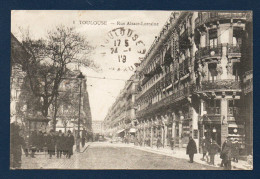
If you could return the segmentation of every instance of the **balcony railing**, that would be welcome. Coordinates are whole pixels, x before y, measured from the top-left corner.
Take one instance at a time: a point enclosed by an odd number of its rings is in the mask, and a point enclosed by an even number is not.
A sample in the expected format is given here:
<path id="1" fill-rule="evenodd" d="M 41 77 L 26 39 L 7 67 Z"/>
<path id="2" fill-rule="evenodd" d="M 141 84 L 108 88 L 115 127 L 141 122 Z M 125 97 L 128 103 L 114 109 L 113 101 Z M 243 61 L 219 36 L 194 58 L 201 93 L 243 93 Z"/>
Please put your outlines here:
<path id="1" fill-rule="evenodd" d="M 183 88 L 172 94 L 168 96 L 165 96 L 164 98 L 157 102 L 153 104 L 149 105 L 145 108 L 139 111 L 137 111 L 137 117 L 140 117 L 146 114 L 148 114 L 160 109 L 165 106 L 176 102 L 188 96 L 191 92 L 192 85 L 187 87 Z"/>
<path id="2" fill-rule="evenodd" d="M 219 20 L 228 19 L 248 19 L 249 21 L 248 14 L 249 14 L 248 12 L 234 13 L 218 12 L 204 12 L 206 13 L 202 13 L 199 17 L 195 19 L 195 27 L 197 28 L 199 26 L 203 25 L 203 24 Z"/>
<path id="3" fill-rule="evenodd" d="M 230 80 L 224 80 L 208 81 L 203 81 L 201 82 L 201 86 L 196 88 L 195 91 L 202 91 L 219 90 L 234 90 L 241 89 L 241 85 L 240 81 L 237 81 L 232 79 Z"/>
<path id="4" fill-rule="evenodd" d="M 134 103 L 133 102 L 129 102 L 128 104 L 127 102 L 126 109 L 128 110 L 132 108 L 134 108 Z"/>
<path id="5" fill-rule="evenodd" d="M 219 45 L 215 47 L 208 46 L 201 48 L 197 51 L 196 50 L 195 57 L 197 59 L 202 59 L 206 58 L 221 57 L 222 55 L 222 45 Z"/>
<path id="6" fill-rule="evenodd" d="M 240 45 L 236 45 L 228 44 L 227 47 L 227 55 L 230 56 L 241 56 L 241 46 Z"/>
<path id="7" fill-rule="evenodd" d="M 207 110 L 207 114 L 210 115 L 219 115 L 220 113 L 220 107 L 208 107 Z"/>

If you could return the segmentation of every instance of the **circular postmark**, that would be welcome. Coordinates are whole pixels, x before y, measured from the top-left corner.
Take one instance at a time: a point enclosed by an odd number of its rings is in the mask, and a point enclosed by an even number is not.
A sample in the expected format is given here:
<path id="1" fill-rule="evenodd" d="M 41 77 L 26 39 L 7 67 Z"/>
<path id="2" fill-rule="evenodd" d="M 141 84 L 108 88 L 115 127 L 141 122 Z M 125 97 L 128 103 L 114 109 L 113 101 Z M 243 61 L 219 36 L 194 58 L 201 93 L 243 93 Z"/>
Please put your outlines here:
<path id="1" fill-rule="evenodd" d="M 134 71 L 135 69 L 140 63 L 144 58 L 144 54 L 146 53 L 146 49 L 145 44 L 140 38 L 138 34 L 133 31 L 132 29 L 123 27 L 119 27 L 112 30 L 107 33 L 105 39 L 104 44 L 101 45 L 102 48 L 101 55 L 111 61 L 107 62 L 110 64 L 109 67 L 110 70 L 125 71 Z"/>

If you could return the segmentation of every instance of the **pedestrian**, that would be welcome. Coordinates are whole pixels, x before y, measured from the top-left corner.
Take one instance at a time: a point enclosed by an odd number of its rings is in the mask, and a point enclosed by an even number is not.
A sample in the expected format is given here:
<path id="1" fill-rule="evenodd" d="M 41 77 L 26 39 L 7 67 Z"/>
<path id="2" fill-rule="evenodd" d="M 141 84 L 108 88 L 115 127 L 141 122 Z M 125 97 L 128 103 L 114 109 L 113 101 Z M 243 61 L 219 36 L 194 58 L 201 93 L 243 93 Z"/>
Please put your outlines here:
<path id="1" fill-rule="evenodd" d="M 227 138 L 227 142 L 226 142 L 222 152 L 223 157 L 222 155 L 224 162 L 223 160 L 224 168 L 227 170 L 231 170 L 231 157 L 232 153 L 231 155 L 232 149 L 232 144 L 230 140 L 228 139 Z"/>
<path id="2" fill-rule="evenodd" d="M 53 132 L 52 128 L 46 138 L 46 145 L 48 149 L 49 158 L 51 159 L 54 154 L 55 156 L 55 145 L 56 141 L 55 140 L 56 138 L 54 134 L 54 130 Z"/>
<path id="3" fill-rule="evenodd" d="M 22 131 L 18 125 L 14 123 L 11 123 L 10 128 L 10 167 L 13 169 L 17 169 L 21 168 L 22 160 L 22 149 L 25 150 L 25 142 L 23 137 L 22 136 Z"/>
<path id="4" fill-rule="evenodd" d="M 208 151 L 209 144 L 209 140 L 204 137 L 206 136 L 203 136 L 202 143 L 201 145 L 202 147 L 203 158 L 202 156 L 201 160 L 205 160 L 204 157 L 206 156 L 208 162 L 208 156 L 206 155 Z"/>
<path id="5" fill-rule="evenodd" d="M 86 146 L 85 145 L 86 136 L 86 132 L 85 128 L 83 128 L 82 133 L 82 140 L 81 144 L 82 142 L 82 147 Z"/>
<path id="6" fill-rule="evenodd" d="M 215 155 L 220 151 L 220 147 L 216 142 L 216 141 L 211 139 L 208 151 L 210 158 L 210 163 L 211 165 L 215 165 L 214 160 L 215 159 Z"/>
<path id="7" fill-rule="evenodd" d="M 197 152 L 197 147 L 195 142 L 193 138 L 192 138 L 190 135 L 189 140 L 186 150 L 186 154 L 188 154 L 190 159 L 190 161 L 188 162 L 193 163 L 194 154 L 198 153 Z"/>
<path id="8" fill-rule="evenodd" d="M 60 129 L 59 132 L 56 138 L 56 148 L 57 158 L 61 158 L 62 154 L 62 145 L 64 141 L 64 139 L 62 135 L 62 131 Z"/>
<path id="9" fill-rule="evenodd" d="M 238 163 L 239 152 L 240 146 L 237 139 L 235 139 L 234 143 L 232 145 L 232 157 L 234 162 Z"/>
<path id="10" fill-rule="evenodd" d="M 222 159 L 220 167 L 224 167 L 224 155 L 223 151 L 227 142 L 227 138 L 226 138 L 222 145 L 221 153 L 220 154 L 220 158 Z"/>
<path id="11" fill-rule="evenodd" d="M 68 130 L 68 142 L 67 140 L 68 144 L 67 142 L 68 148 L 68 158 L 72 158 L 71 157 L 73 154 L 73 146 L 75 142 L 74 140 L 74 136 L 72 134 L 70 130 Z"/>
<path id="12" fill-rule="evenodd" d="M 47 151 L 48 153 L 47 142 L 48 134 L 45 132 L 43 134 L 43 150 L 46 156 Z"/>
<path id="13" fill-rule="evenodd" d="M 171 150 L 174 150 L 174 138 L 172 136 L 170 139 Z"/>
<path id="14" fill-rule="evenodd" d="M 67 159 L 68 157 L 69 143 L 69 137 L 67 132 L 66 134 L 64 134 L 63 149 L 63 154 Z"/>

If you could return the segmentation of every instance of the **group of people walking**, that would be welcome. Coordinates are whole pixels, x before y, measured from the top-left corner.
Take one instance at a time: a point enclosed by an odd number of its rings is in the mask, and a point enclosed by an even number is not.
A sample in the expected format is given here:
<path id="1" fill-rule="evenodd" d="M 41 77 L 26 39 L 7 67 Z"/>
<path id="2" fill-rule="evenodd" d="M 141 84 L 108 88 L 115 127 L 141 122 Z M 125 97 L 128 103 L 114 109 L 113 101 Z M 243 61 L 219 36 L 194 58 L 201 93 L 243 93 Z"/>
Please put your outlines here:
<path id="1" fill-rule="evenodd" d="M 31 150 L 31 157 L 34 157 L 35 152 L 48 152 L 49 158 L 52 158 L 52 156 L 55 156 L 55 151 L 56 153 L 57 158 L 61 158 L 63 153 L 66 158 L 70 158 L 73 154 L 74 137 L 71 132 L 70 130 L 66 133 L 62 133 L 62 131 L 56 132 L 54 130 L 50 130 L 50 132 L 48 133 L 42 133 L 41 131 L 37 132 L 35 131 L 31 132 L 31 134 L 29 138 L 29 147 L 25 150 L 25 154 L 27 157 L 29 153 Z"/>
<path id="2" fill-rule="evenodd" d="M 66 133 L 62 133 L 62 131 L 56 132 L 54 130 L 50 130 L 48 133 L 39 131 L 32 131 L 28 137 L 24 135 L 23 131 L 20 126 L 14 123 L 11 123 L 10 132 L 11 130 L 10 141 L 10 164 L 11 168 L 20 168 L 22 161 L 22 151 L 24 151 L 26 157 L 31 156 L 29 157 L 35 158 L 35 152 L 43 152 L 48 153 L 49 159 L 56 155 L 57 158 L 61 158 L 63 156 L 70 159 L 73 154 L 74 137 L 70 130 Z"/>
<path id="3" fill-rule="evenodd" d="M 205 160 L 205 156 L 207 161 L 210 165 L 215 165 L 215 155 L 220 152 L 220 157 L 222 161 L 220 166 L 227 170 L 231 170 L 231 160 L 233 159 L 234 162 L 238 162 L 239 150 L 239 146 L 238 141 L 234 141 L 233 144 L 230 139 L 226 138 L 225 142 L 223 143 L 222 148 L 218 145 L 216 141 L 212 139 L 207 139 L 203 136 L 202 145 L 202 151 L 203 155 L 201 159 L 201 160 Z M 192 137 L 191 138 L 190 136 L 188 146 L 187 144 L 186 154 L 188 154 L 190 159 L 190 163 L 193 163 L 193 158 L 195 153 L 196 155 L 197 151 L 197 148 L 196 143 Z"/>
<path id="4" fill-rule="evenodd" d="M 151 142 L 150 138 L 147 137 L 144 139 L 136 137 L 135 136 L 134 143 L 135 145 L 144 146 L 151 146 Z M 158 148 L 163 147 L 163 142 L 162 144 L 161 136 L 158 136 L 156 139 L 156 147 Z M 171 146 L 173 146 L 172 143 Z"/>

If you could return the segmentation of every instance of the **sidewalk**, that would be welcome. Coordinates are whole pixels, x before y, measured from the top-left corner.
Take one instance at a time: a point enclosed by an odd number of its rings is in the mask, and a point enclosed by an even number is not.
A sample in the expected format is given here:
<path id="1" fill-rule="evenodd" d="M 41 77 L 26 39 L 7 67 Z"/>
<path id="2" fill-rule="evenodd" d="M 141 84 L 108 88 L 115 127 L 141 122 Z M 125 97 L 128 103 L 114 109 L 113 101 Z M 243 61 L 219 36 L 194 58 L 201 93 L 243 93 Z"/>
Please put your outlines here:
<path id="1" fill-rule="evenodd" d="M 189 156 L 186 153 L 186 148 L 174 148 L 174 151 L 173 151 L 169 148 L 161 148 L 157 149 L 155 146 L 152 148 L 150 147 L 136 146 L 133 144 L 120 144 L 120 146 L 123 145 L 131 147 L 135 149 L 141 150 L 158 154 L 160 154 L 173 157 L 178 158 L 189 160 Z M 239 160 L 238 163 L 234 162 L 232 162 L 232 169 L 237 170 L 252 170 L 253 168 L 252 166 L 248 165 L 247 161 Z M 194 155 L 194 162 L 195 162 L 206 165 L 212 166 L 207 163 L 207 161 L 205 161 L 201 160 L 202 156 L 203 155 L 198 153 Z M 221 162 L 220 155 L 218 154 L 216 155 L 215 156 L 215 165 L 212 167 L 220 167 Z"/>
<path id="2" fill-rule="evenodd" d="M 76 145 L 73 146 L 73 154 L 71 158 L 72 159 L 68 159 L 64 157 L 66 156 L 62 156 L 62 158 L 56 158 L 56 155 L 51 158 L 53 159 L 49 159 L 49 157 L 47 153 L 45 152 L 39 152 L 35 154 L 35 158 L 31 158 L 30 156 L 26 157 L 23 153 L 22 158 L 22 165 L 21 169 L 60 169 L 65 166 L 67 169 L 75 167 L 74 164 L 79 165 L 76 161 L 76 164 L 75 162 L 80 153 L 82 153 L 87 150 L 88 147 L 90 146 L 91 142 L 87 142 L 84 147 L 80 146 L 80 152 L 77 152 L 76 149 Z"/>

